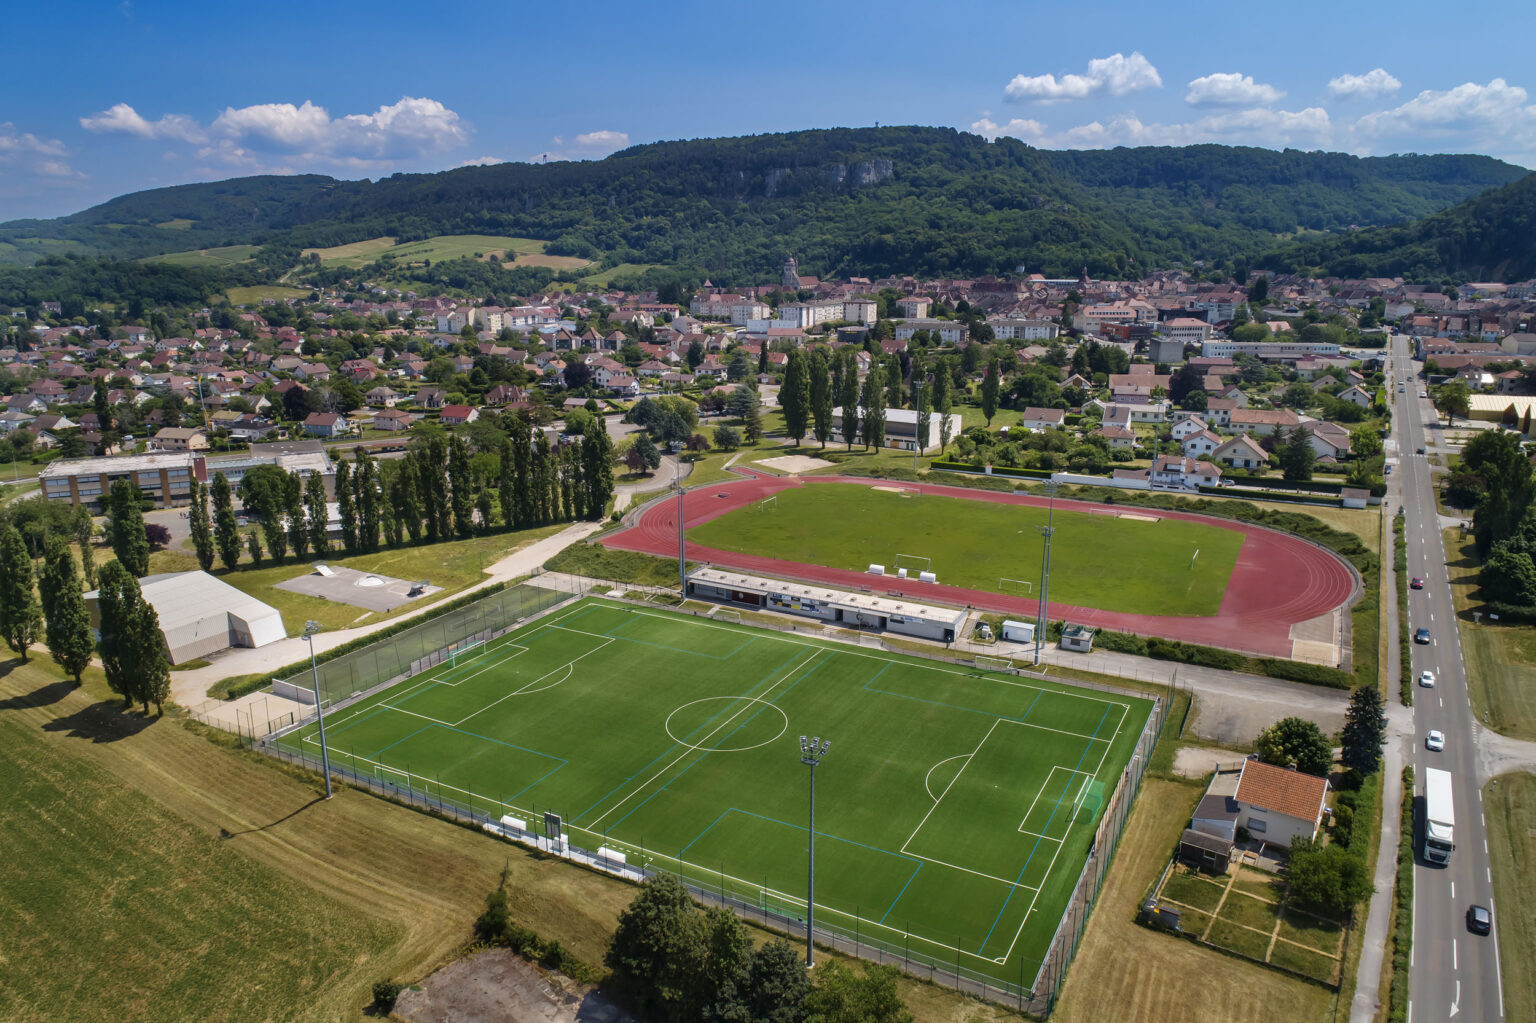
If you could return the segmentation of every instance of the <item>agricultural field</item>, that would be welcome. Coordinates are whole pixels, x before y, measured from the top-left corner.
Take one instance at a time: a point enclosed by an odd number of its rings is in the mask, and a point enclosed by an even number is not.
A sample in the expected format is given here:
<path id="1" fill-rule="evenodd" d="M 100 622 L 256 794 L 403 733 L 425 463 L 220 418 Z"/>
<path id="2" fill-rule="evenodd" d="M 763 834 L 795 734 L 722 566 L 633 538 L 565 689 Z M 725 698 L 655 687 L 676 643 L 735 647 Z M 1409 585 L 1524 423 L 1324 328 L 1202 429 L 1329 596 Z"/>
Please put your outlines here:
<path id="1" fill-rule="evenodd" d="M 872 562 L 894 568 L 916 566 L 935 572 L 940 583 L 992 592 L 1027 592 L 1007 577 L 1038 579 L 1043 544 L 1036 528 L 1046 526 L 1047 509 L 931 495 L 916 496 L 897 487 L 821 484 L 784 490 L 766 506 L 750 505 L 692 527 L 689 540 L 721 550 L 786 558 L 833 568 L 863 571 Z M 1216 614 L 1243 541 L 1242 534 L 1217 526 L 1132 513 L 1117 517 L 1057 506 L 1053 521 L 1051 599 L 1056 602 L 1126 613 L 1193 616 Z M 927 561 L 898 560 L 898 555 Z"/>
<path id="2" fill-rule="evenodd" d="M 148 257 L 145 262 L 161 262 L 179 266 L 214 268 L 230 266 L 249 260 L 260 248 L 255 245 L 233 245 L 221 247 L 183 251 Z"/>
<path id="3" fill-rule="evenodd" d="M 256 285 L 258 286 L 232 287 L 225 292 L 225 296 L 231 304 L 237 306 L 254 304 L 266 299 L 281 301 L 292 298 L 304 298 L 312 294 L 311 289 L 290 287 L 275 285 Z"/>
<path id="4" fill-rule="evenodd" d="M 418 241 L 397 244 L 396 239 L 388 236 L 327 248 L 305 249 L 303 255 L 318 254 L 323 265 L 357 268 L 376 262 L 386 254 L 403 264 L 466 258 L 489 258 L 498 254 L 506 265 L 539 265 L 560 268 L 581 268 L 590 261 L 569 257 L 543 255 L 544 241 L 525 238 L 471 234 L 438 236 Z"/>
<path id="5" fill-rule="evenodd" d="M 792 918 L 804 916 L 806 776 L 798 735 L 825 735 L 832 747 L 817 773 L 817 920 L 876 944 L 1010 984 L 1030 986 L 1080 871 L 1102 810 L 1151 712 L 1148 700 L 856 649 L 588 598 L 328 716 L 327 741 L 333 764 L 501 817 L 508 814 L 543 827 L 546 813 L 558 814 L 572 844 L 594 851 L 602 846 Z M 282 739 L 291 749 L 314 755 L 319 740 L 310 726 Z"/>

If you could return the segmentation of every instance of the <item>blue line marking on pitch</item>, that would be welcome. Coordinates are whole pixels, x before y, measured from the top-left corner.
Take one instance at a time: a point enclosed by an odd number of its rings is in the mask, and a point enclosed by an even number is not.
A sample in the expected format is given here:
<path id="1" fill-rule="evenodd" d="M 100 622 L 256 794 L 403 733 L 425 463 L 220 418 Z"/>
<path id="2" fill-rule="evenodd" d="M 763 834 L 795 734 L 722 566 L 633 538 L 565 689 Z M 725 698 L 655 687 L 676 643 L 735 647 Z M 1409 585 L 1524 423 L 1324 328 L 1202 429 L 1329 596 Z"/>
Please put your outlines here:
<path id="1" fill-rule="evenodd" d="M 805 826 L 784 821 L 751 811 L 735 807 L 729 807 L 686 846 L 679 852 L 684 852 L 718 824 L 725 816 L 734 813 L 764 821 L 794 830 L 807 831 Z M 825 832 L 816 832 L 817 836 L 853 846 L 911 863 L 920 868 L 922 861 L 909 855 L 872 846 Z"/>
<path id="2" fill-rule="evenodd" d="M 628 636 L 617 636 L 613 633 L 634 623 L 634 619 L 629 619 L 603 634 L 616 640 L 689 655 L 721 661 L 729 660 L 742 650 L 751 645 L 757 637 L 749 637 L 735 648 L 723 655 L 710 654 L 660 643 L 636 639 Z"/>
<path id="3" fill-rule="evenodd" d="M 1030 710 L 1017 717 L 1010 717 L 998 714 L 994 711 L 986 711 L 961 705 L 872 687 L 873 679 L 862 687 L 865 691 L 928 704 L 958 711 L 980 715 L 990 719 L 1018 722 L 1023 723 Z M 1105 703 L 1105 716 L 1112 704 L 1105 701 L 1096 701 Z M 1090 737 L 1077 736 L 1083 738 L 1092 738 L 1092 741 L 1109 741 Z M 1037 692 L 1037 697 L 1045 690 L 1041 690 Z M 1078 733 L 1064 733 L 1076 735 Z"/>
<path id="4" fill-rule="evenodd" d="M 1018 887 L 1024 873 L 1028 867 L 1040 845 L 1044 841 L 1044 837 L 1061 806 L 1061 796 L 1058 795 L 1056 805 L 1042 830 L 1040 835 L 1037 835 L 1024 864 L 1018 874 L 988 932 L 982 943 L 978 947 L 978 956 L 986 946 Z M 1106 706 L 1104 713 L 1095 729 L 1093 736 L 1087 743 L 1072 771 L 1076 774 L 1088 752 L 1092 747 L 1092 742 L 1097 739 L 1098 733 L 1107 717 L 1109 707 Z M 1071 776 L 1070 774 L 1062 794 L 1065 795 L 1066 789 L 1071 787 Z M 1060 841 L 1065 842 L 1066 835 Z"/>
<path id="5" fill-rule="evenodd" d="M 880 919 L 879 923 L 883 924 L 908 889 L 923 865 L 922 861 L 919 861 L 911 876 L 888 908 L 886 912 Z"/>

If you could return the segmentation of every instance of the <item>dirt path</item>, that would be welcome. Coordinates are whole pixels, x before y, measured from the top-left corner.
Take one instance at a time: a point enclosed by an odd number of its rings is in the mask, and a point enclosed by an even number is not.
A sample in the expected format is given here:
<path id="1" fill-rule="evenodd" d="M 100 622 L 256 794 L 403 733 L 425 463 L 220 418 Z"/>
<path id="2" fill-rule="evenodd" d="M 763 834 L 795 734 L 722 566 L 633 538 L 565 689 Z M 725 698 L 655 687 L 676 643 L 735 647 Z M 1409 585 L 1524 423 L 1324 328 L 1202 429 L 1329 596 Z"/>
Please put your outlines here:
<path id="1" fill-rule="evenodd" d="M 595 988 L 579 986 L 561 977 L 548 978 L 510 950 L 490 949 L 459 960 L 428 976 L 416 990 L 403 991 L 396 1004 L 394 1016 L 412 1023 L 500 1023 L 511 1019 L 523 1023 L 574 1023 L 581 1020 L 597 1023 L 632 1023 L 632 1018 L 601 995 Z"/>

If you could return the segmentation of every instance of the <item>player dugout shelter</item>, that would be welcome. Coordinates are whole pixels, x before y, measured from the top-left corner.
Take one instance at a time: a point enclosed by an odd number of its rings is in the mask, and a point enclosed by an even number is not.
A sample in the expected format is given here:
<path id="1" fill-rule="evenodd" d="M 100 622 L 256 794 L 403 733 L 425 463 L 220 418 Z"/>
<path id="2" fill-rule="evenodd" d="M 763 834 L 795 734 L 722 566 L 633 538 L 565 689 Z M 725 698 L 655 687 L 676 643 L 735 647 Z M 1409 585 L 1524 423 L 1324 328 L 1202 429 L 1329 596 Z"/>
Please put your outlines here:
<path id="1" fill-rule="evenodd" d="M 170 662 L 175 665 L 236 646 L 257 647 L 285 638 L 286 630 L 279 611 L 203 571 L 144 576 L 139 582 L 142 595 L 156 609 Z M 99 591 L 92 591 L 84 595 L 95 627 L 100 627 Z"/>
<path id="2" fill-rule="evenodd" d="M 688 577 L 688 595 L 719 603 L 793 614 L 854 628 L 884 631 L 949 642 L 959 634 L 967 615 L 965 610 L 919 604 L 899 597 L 826 589 L 795 582 L 739 574 L 711 568 L 694 570 Z"/>

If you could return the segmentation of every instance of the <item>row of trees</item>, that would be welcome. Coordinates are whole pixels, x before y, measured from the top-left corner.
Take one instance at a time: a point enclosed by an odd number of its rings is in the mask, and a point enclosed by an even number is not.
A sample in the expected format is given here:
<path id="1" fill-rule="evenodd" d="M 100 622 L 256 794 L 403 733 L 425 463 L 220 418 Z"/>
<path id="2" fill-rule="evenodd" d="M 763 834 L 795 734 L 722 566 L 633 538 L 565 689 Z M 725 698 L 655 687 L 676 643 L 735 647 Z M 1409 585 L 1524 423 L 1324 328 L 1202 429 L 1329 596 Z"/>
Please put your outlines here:
<path id="1" fill-rule="evenodd" d="M 496 450 L 473 452 L 461 436 L 432 432 L 415 439 L 404 460 L 376 461 L 364 447 L 355 450 L 356 462 L 338 462 L 334 486 L 342 551 L 349 555 L 414 543 L 462 539 L 497 528 L 521 529 L 582 518 L 601 518 L 614 491 L 612 443 L 600 418 L 588 419 L 578 443 L 553 445 L 541 430 L 536 437 L 527 417 L 518 412 Z M 217 559 L 227 570 L 238 564 L 244 551 L 257 566 L 266 555 L 279 560 L 291 553 L 298 561 L 332 554 L 326 493 L 320 476 L 261 465 L 245 474 L 238 490 L 246 513 L 260 520 L 260 528 L 241 539 L 230 484 L 221 472 L 207 486 L 194 482 L 189 518 L 192 542 L 202 569 L 211 571 Z M 132 510 L 127 510 L 122 534 L 130 533 Z"/>
<path id="2" fill-rule="evenodd" d="M 929 362 L 903 353 L 872 359 L 869 371 L 861 383 L 859 377 L 858 349 L 846 348 L 835 354 L 819 348 L 806 352 L 790 352 L 778 400 L 784 414 L 786 433 L 798 446 L 809 433 L 823 448 L 834 438 L 842 440 L 849 449 L 858 441 L 867 449 L 884 445 L 888 409 L 910 408 L 916 411 L 918 440 L 922 448 L 930 444 L 931 412 L 942 412 L 940 443 L 947 447 L 951 439 L 948 418 L 954 398 L 954 360 L 945 356 Z M 833 416 L 840 405 L 841 416 Z"/>
<path id="3" fill-rule="evenodd" d="M 727 909 L 701 910 L 675 876 L 661 873 L 647 882 L 621 916 L 605 960 L 625 995 L 644 1018 L 671 1021 L 763 1021 L 767 1023 L 910 1023 L 912 1017 L 898 996 L 894 967 L 870 966 L 860 975 L 834 961 L 817 968 L 817 983 L 813 988 L 799 950 L 780 938 L 755 948 L 741 921 Z"/>

